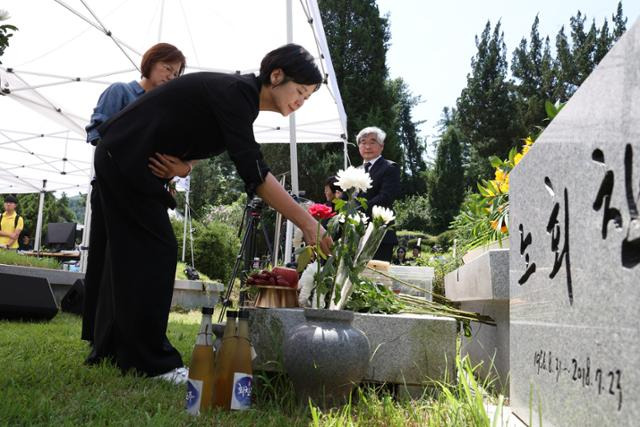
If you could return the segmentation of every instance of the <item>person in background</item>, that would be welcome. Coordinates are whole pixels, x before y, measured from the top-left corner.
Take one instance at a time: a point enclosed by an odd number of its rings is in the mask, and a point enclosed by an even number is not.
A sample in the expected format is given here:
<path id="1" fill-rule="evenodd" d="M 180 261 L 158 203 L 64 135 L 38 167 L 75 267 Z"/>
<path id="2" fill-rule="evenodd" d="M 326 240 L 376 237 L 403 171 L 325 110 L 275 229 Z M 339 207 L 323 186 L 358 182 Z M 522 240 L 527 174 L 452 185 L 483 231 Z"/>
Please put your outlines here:
<path id="1" fill-rule="evenodd" d="M 412 249 L 412 257 L 414 262 L 416 262 L 420 257 L 420 247 L 418 246 L 414 246 Z"/>
<path id="2" fill-rule="evenodd" d="M 24 227 L 23 218 L 17 214 L 16 209 L 18 202 L 17 198 L 11 194 L 4 197 L 4 212 L 0 214 L 0 248 L 11 249 L 17 250 L 19 246 L 18 238 Z"/>
<path id="3" fill-rule="evenodd" d="M 406 248 L 405 248 L 401 246 L 397 248 L 396 252 L 396 256 L 393 260 L 393 264 L 398 265 L 403 265 L 408 264 L 408 260 L 406 258 Z"/>
<path id="4" fill-rule="evenodd" d="M 334 208 L 333 200 L 343 198 L 344 193 L 336 184 L 338 180 L 336 176 L 331 176 L 326 179 L 324 187 L 324 192 L 326 200 L 326 204 L 331 207 Z"/>
<path id="5" fill-rule="evenodd" d="M 377 127 L 366 127 L 359 132 L 356 138 L 358 145 L 359 151 L 363 159 L 363 169 L 370 174 L 372 181 L 372 186 L 364 196 L 367 201 L 367 216 L 371 218 L 372 208 L 376 206 L 392 209 L 394 202 L 401 192 L 400 181 L 400 169 L 396 163 L 386 159 L 382 155 L 386 133 Z M 394 229 L 390 228 L 386 233 L 373 259 L 391 262 L 393 251 L 393 247 L 399 243 Z"/>
<path id="6" fill-rule="evenodd" d="M 30 236 L 28 234 L 24 234 L 20 240 L 20 242 L 18 250 L 23 251 L 32 251 L 33 249 L 33 245 L 31 242 Z"/>
<path id="7" fill-rule="evenodd" d="M 95 172 L 106 225 L 105 279 L 101 281 L 94 334 L 94 349 L 87 362 L 93 364 L 110 359 L 123 373 L 132 370 L 144 376 L 162 378 L 175 383 L 185 383 L 188 375 L 180 354 L 171 344 L 166 335 L 177 261 L 177 242 L 166 210 L 176 203 L 155 175 L 150 159 L 160 151 L 185 161 L 213 157 L 228 151 L 250 198 L 255 194 L 302 230 L 308 244 L 318 244 L 325 253 L 331 253 L 332 241 L 320 226 L 320 241 L 316 242 L 318 222 L 289 195 L 270 172 L 253 133 L 253 124 L 260 111 L 272 111 L 286 116 L 299 109 L 320 86 L 323 78 L 312 55 L 299 45 L 289 44 L 269 52 L 261 62 L 259 76 L 208 72 L 192 73 L 171 81 L 147 94 L 121 113 L 97 129 L 103 137 L 95 152 Z"/>
<path id="8" fill-rule="evenodd" d="M 101 137 L 98 127 L 145 94 L 181 75 L 186 67 L 185 57 L 179 49 L 169 43 L 158 43 L 147 50 L 143 55 L 141 62 L 141 80 L 137 81 L 112 83 L 100 96 L 87 128 L 87 142 L 95 146 L 99 144 Z M 83 308 L 83 317 L 81 338 L 93 344 L 96 310 L 101 278 L 102 280 L 106 245 L 106 232 L 99 192 L 94 179 L 92 183 L 91 202 L 91 222 L 87 268 L 85 276 L 85 296 Z M 190 173 L 192 165 L 173 156 L 159 154 L 154 165 L 159 178 L 169 179 L 175 176 L 185 177 Z"/>

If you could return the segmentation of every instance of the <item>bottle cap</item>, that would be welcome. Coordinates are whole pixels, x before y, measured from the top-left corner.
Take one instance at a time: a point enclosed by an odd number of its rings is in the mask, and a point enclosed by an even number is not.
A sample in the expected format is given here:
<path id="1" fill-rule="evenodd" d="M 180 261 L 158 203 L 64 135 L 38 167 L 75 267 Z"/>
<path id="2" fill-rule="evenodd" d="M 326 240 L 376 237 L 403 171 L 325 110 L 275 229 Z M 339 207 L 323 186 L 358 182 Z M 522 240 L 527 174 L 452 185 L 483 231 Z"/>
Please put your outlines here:
<path id="1" fill-rule="evenodd" d="M 243 319 L 248 319 L 249 317 L 249 312 L 244 310 L 240 310 L 238 313 L 238 318 Z"/>
<path id="2" fill-rule="evenodd" d="M 238 312 L 236 311 L 227 311 L 226 317 L 229 318 L 237 318 L 238 316 Z"/>
<path id="3" fill-rule="evenodd" d="M 214 313 L 214 308 L 212 307 L 202 307 L 202 314 L 206 314 L 211 315 Z"/>

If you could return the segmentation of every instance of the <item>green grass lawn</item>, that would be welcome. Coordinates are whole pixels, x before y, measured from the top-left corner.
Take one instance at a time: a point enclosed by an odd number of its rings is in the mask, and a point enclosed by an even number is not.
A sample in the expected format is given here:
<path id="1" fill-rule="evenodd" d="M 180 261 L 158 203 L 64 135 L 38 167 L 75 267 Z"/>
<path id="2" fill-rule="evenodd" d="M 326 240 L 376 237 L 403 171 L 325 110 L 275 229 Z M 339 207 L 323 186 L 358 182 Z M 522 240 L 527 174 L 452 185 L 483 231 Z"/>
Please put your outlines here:
<path id="1" fill-rule="evenodd" d="M 439 397 L 425 397 L 417 401 L 397 402 L 388 395 L 371 389 L 358 390 L 357 403 L 322 413 L 318 408 L 304 408 L 295 404 L 290 384 L 284 376 L 263 378 L 262 387 L 255 387 L 255 404 L 251 410 L 240 412 L 213 411 L 195 418 L 185 413 L 184 406 L 185 386 L 176 386 L 162 381 L 128 375 L 122 376 L 119 370 L 111 365 L 85 366 L 83 361 L 88 352 L 87 344 L 79 339 L 81 330 L 81 318 L 61 312 L 52 321 L 45 323 L 33 323 L 0 321 L 0 426 L 43 425 L 69 426 L 83 425 L 180 426 L 184 425 L 259 426 L 352 426 L 396 426 L 491 425 L 475 397 L 469 398 L 460 386 L 446 388 L 452 393 L 439 393 Z M 188 364 L 200 320 L 199 312 L 171 313 L 168 331 L 169 338 Z"/>

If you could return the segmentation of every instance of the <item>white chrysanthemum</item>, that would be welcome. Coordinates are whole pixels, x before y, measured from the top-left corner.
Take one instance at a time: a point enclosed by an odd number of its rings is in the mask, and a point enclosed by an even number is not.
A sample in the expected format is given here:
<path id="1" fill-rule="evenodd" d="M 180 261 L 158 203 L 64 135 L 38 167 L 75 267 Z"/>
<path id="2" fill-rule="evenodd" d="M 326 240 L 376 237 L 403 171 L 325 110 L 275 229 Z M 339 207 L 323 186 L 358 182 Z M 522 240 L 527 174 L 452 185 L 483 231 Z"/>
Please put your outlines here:
<path id="1" fill-rule="evenodd" d="M 302 247 L 303 243 L 304 243 L 303 238 L 303 234 L 302 230 L 297 227 L 294 226 L 294 230 L 293 234 L 292 243 L 293 248 L 296 249 Z"/>
<path id="2" fill-rule="evenodd" d="M 308 306 L 311 295 L 314 288 L 314 276 L 316 273 L 318 268 L 316 260 L 313 262 L 309 263 L 303 272 L 298 282 L 298 288 L 300 291 L 298 300 L 301 307 Z"/>
<path id="3" fill-rule="evenodd" d="M 374 206 L 372 210 L 372 214 L 373 220 L 377 222 L 380 221 L 385 225 L 396 219 L 392 210 L 384 207 L 378 206 Z"/>
<path id="4" fill-rule="evenodd" d="M 355 223 L 358 224 L 362 222 L 362 220 L 361 216 L 357 213 L 354 214 L 349 216 L 349 219 Z"/>
<path id="5" fill-rule="evenodd" d="M 361 168 L 356 168 L 351 166 L 344 170 L 338 171 L 336 184 L 345 191 L 352 189 L 363 192 L 371 188 L 372 182 L 370 175 Z"/>

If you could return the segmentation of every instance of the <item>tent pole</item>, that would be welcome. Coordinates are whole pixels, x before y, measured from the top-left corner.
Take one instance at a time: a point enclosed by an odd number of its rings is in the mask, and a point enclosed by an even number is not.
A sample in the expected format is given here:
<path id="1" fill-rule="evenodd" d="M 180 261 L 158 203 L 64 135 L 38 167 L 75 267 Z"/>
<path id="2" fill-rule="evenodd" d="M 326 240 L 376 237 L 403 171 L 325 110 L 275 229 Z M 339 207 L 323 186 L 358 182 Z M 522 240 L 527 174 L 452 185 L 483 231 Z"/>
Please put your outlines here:
<path id="1" fill-rule="evenodd" d="M 296 131 L 295 112 L 289 115 L 290 156 L 291 176 L 291 185 L 292 193 L 297 196 L 299 194 L 298 181 L 297 149 L 296 144 Z M 284 261 L 285 265 L 291 261 L 293 230 L 293 225 L 291 221 L 287 220 L 285 243 Z M 293 40 L 292 15 L 292 0 L 287 0 L 286 4 L 287 10 L 287 43 L 291 43 Z"/>
<path id="2" fill-rule="evenodd" d="M 182 252 L 182 256 L 181 260 L 184 264 L 185 261 L 186 247 L 187 223 L 189 222 L 189 215 L 190 211 L 189 202 L 189 188 L 186 189 L 185 196 L 185 211 L 183 217 L 184 222 L 183 231 Z"/>
<path id="3" fill-rule="evenodd" d="M 346 138 L 344 139 L 343 140 L 343 149 L 344 165 L 344 169 L 346 170 L 348 166 L 348 147 Z"/>
<path id="4" fill-rule="evenodd" d="M 42 231 L 43 211 L 44 199 L 46 191 L 45 190 L 47 181 L 43 180 L 42 188 L 40 192 L 38 211 L 36 231 L 36 237 L 34 250 L 38 253 L 41 249 L 41 237 Z"/>
<path id="5" fill-rule="evenodd" d="M 88 260 L 88 250 L 91 227 L 91 219 L 92 207 L 91 203 L 92 185 L 89 184 L 86 197 L 84 221 L 83 236 L 81 245 L 80 256 L 80 273 L 86 273 L 86 271 Z M 95 174 L 93 162 L 91 162 L 90 171 L 90 176 L 94 178 Z M 95 157 L 94 156 L 95 147 L 93 146 L 91 158 Z"/>
<path id="6" fill-rule="evenodd" d="M 282 221 L 283 217 L 281 213 L 277 211 L 276 218 L 274 236 L 274 245 L 272 265 L 277 266 L 278 264 L 281 239 L 281 235 Z M 284 186 L 286 182 L 286 175 L 282 175 L 281 179 L 279 181 L 280 185 Z"/>

